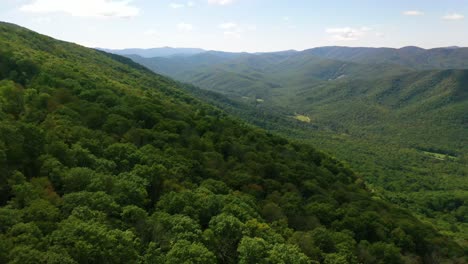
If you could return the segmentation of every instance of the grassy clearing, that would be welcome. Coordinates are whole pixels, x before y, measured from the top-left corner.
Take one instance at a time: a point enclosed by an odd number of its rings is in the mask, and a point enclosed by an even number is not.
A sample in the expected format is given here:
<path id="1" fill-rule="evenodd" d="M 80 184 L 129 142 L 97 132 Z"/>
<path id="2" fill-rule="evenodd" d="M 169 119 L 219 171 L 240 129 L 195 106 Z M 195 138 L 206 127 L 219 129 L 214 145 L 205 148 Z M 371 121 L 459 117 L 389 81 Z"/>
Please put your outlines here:
<path id="1" fill-rule="evenodd" d="M 296 114 L 294 117 L 296 120 L 307 123 L 310 123 L 311 121 L 310 117 L 303 115 Z"/>
<path id="2" fill-rule="evenodd" d="M 422 153 L 426 155 L 434 158 L 440 160 L 455 160 L 458 159 L 454 156 L 449 155 L 445 154 L 438 153 L 425 151 L 422 151 Z"/>

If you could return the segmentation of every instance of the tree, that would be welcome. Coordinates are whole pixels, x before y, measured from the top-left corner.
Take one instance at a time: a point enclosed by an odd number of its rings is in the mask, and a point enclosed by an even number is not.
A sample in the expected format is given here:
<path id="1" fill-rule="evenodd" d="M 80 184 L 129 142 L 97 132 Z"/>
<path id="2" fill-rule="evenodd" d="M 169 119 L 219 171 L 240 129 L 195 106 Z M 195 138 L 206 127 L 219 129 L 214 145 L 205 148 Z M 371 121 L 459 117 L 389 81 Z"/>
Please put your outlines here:
<path id="1" fill-rule="evenodd" d="M 272 202 L 269 202 L 263 206 L 262 211 L 262 215 L 268 222 L 272 222 L 283 219 L 286 217 L 283 212 L 281 207 L 279 207 L 276 203 Z"/>
<path id="2" fill-rule="evenodd" d="M 131 170 L 135 164 L 139 161 L 140 157 L 139 156 L 138 150 L 133 144 L 123 143 L 115 143 L 106 148 L 104 152 L 105 157 L 116 162 L 117 166 L 117 172 L 122 172 Z"/>
<path id="3" fill-rule="evenodd" d="M 122 214 L 121 212 L 122 221 L 128 225 L 133 227 L 137 229 L 139 231 L 143 232 L 143 228 L 145 227 L 147 219 L 148 216 L 146 211 L 143 209 L 134 205 L 130 205 L 122 208 Z"/>
<path id="4" fill-rule="evenodd" d="M 22 210 L 15 209 L 10 206 L 6 206 L 4 207 L 0 207 L 0 233 L 4 233 L 5 232 L 11 227 L 18 223 L 22 222 L 23 214 L 24 214 Z"/>
<path id="5" fill-rule="evenodd" d="M 44 134 L 42 129 L 32 124 L 24 123 L 20 125 L 20 132 L 24 139 L 23 144 L 23 149 L 24 153 L 23 160 L 23 170 L 26 177 L 30 178 L 38 175 L 38 164 L 37 160 L 43 151 L 44 146 L 45 142 Z"/>
<path id="6" fill-rule="evenodd" d="M 231 215 L 228 215 L 223 213 L 212 218 L 209 224 L 209 228 L 213 233 L 215 241 L 211 241 L 213 242 L 216 249 L 216 252 L 220 261 L 231 263 L 235 261 L 237 257 L 237 246 L 240 241 L 242 237 L 242 232 L 244 228 L 244 224 L 237 218 Z"/>
<path id="7" fill-rule="evenodd" d="M 122 135 L 130 129 L 132 124 L 131 123 L 128 119 L 119 115 L 115 114 L 110 114 L 107 118 L 106 122 L 103 124 L 103 128 L 106 132 L 115 134 L 120 135 Z"/>
<path id="8" fill-rule="evenodd" d="M 113 197 L 115 197 L 116 202 L 123 206 L 128 205 L 135 205 L 141 207 L 145 207 L 148 198 L 147 189 L 148 184 L 147 180 L 134 175 L 131 173 L 123 173 L 117 177 L 114 181 L 113 193 Z"/>
<path id="9" fill-rule="evenodd" d="M 244 236 L 240 242 L 237 250 L 239 254 L 239 264 L 257 264 L 266 263 L 266 259 L 268 255 L 268 250 L 271 246 L 266 241 L 261 238 L 256 237 L 254 238 Z"/>
<path id="10" fill-rule="evenodd" d="M 25 245 L 33 247 L 36 247 L 40 245 L 40 242 L 43 236 L 43 234 L 35 223 L 18 223 L 13 226 L 8 230 L 7 235 L 12 238 L 13 243 L 16 245 Z"/>
<path id="11" fill-rule="evenodd" d="M 173 243 L 181 240 L 185 240 L 191 242 L 195 242 L 199 241 L 202 232 L 198 223 L 189 217 L 184 215 L 171 215 L 167 213 L 157 212 L 152 215 L 148 220 L 148 228 L 146 234 L 147 240 L 155 242 L 161 249 L 166 250 L 172 247 Z"/>
<path id="12" fill-rule="evenodd" d="M 91 183 L 91 181 L 95 176 L 96 172 L 88 168 L 76 167 L 77 168 L 72 168 L 64 173 L 62 177 L 61 181 L 63 185 L 63 189 L 64 193 L 68 193 L 81 191 L 86 190 L 87 186 Z"/>
<path id="13" fill-rule="evenodd" d="M 39 199 L 31 202 L 31 204 L 23 210 L 24 214 L 23 218 L 25 222 L 32 222 L 36 223 L 43 233 L 47 234 L 54 230 L 56 223 L 60 217 L 60 213 L 58 208 L 48 201 L 43 199 Z"/>
<path id="14" fill-rule="evenodd" d="M 0 104 L 1 108 L 5 113 L 13 115 L 17 119 L 24 109 L 24 102 L 23 89 L 16 85 L 11 81 L 0 81 Z"/>
<path id="15" fill-rule="evenodd" d="M 289 242 L 298 246 L 304 254 L 305 254 L 310 258 L 317 261 L 322 260 L 323 260 L 323 256 L 322 258 L 323 253 L 320 249 L 315 243 L 314 238 L 312 232 L 295 232 L 288 242 Z"/>
<path id="16" fill-rule="evenodd" d="M 119 216 L 120 207 L 111 196 L 101 191 L 95 192 L 82 191 L 82 192 L 69 193 L 63 196 L 63 204 L 62 209 L 65 214 L 71 213 L 74 208 L 81 206 L 86 206 L 94 210 L 103 212 L 110 216 Z"/>
<path id="17" fill-rule="evenodd" d="M 297 246 L 285 244 L 275 244 L 272 249 L 268 251 L 268 255 L 267 259 L 268 263 L 277 264 L 310 264 L 311 262 L 306 255 L 301 252 Z"/>
<path id="18" fill-rule="evenodd" d="M 400 253 L 400 249 L 393 244 L 390 244 L 382 242 L 379 242 L 372 244 L 369 249 L 370 253 L 378 259 L 383 263 L 394 264 L 402 263 L 401 255 Z"/>
<path id="19" fill-rule="evenodd" d="M 346 256 L 342 255 L 338 253 L 333 253 L 329 254 L 326 254 L 324 262 L 324 264 L 346 264 L 351 263 L 347 260 Z"/>
<path id="20" fill-rule="evenodd" d="M 130 263 L 135 261 L 138 257 L 139 242 L 132 232 L 112 229 L 101 223 L 94 221 L 84 221 L 72 216 L 60 223 L 58 229 L 53 232 L 50 237 L 52 245 L 63 248 L 73 259 L 80 263 Z"/>
<path id="21" fill-rule="evenodd" d="M 10 251 L 10 261 L 7 263 L 18 264 L 31 264 L 42 263 L 45 261 L 46 257 L 45 258 L 45 253 L 36 249 L 35 248 L 30 246 L 19 245 L 15 247 Z"/>
<path id="22" fill-rule="evenodd" d="M 215 255 L 211 252 L 204 246 L 200 243 L 195 242 L 193 243 L 185 240 L 181 240 L 174 244 L 170 251 L 167 254 L 165 263 L 170 264 L 174 263 L 187 264 L 213 264 L 217 263 Z"/>

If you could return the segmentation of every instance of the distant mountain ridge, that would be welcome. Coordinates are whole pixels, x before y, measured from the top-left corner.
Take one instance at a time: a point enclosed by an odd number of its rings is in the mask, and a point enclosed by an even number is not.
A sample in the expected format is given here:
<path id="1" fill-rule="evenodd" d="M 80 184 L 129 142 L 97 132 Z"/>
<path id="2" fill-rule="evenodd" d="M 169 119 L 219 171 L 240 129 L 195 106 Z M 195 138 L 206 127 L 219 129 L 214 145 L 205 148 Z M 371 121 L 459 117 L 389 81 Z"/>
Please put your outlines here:
<path id="1" fill-rule="evenodd" d="M 399 49 L 389 48 L 362 48 L 332 46 L 328 47 L 322 47 L 306 50 L 303 52 L 312 54 L 316 56 L 332 59 L 370 64 L 381 63 L 386 63 L 399 65 L 409 67 L 416 69 L 464 69 L 468 68 L 468 48 L 456 47 L 447 47 L 427 49 L 411 46 L 404 47 Z"/>
<path id="2" fill-rule="evenodd" d="M 168 47 L 145 49 L 123 49 L 119 50 L 107 49 L 100 50 L 124 56 L 131 56 L 136 55 L 144 58 L 167 57 L 188 57 L 197 56 L 191 59 L 203 58 L 205 56 L 217 57 L 224 59 L 253 55 L 258 56 L 269 54 L 291 56 L 307 54 L 322 58 L 351 62 L 367 64 L 392 64 L 419 70 L 440 69 L 468 69 L 468 48 L 455 46 L 426 49 L 415 46 L 408 46 L 400 48 L 372 47 L 325 46 L 308 49 L 302 51 L 290 50 L 271 52 L 255 52 L 257 53 L 237 52 L 209 51 L 197 48 L 174 48 Z"/>
<path id="3" fill-rule="evenodd" d="M 348 161 L 355 170 L 363 174 L 368 182 L 391 200 L 402 206 L 417 212 L 445 232 L 451 232 L 461 244 L 467 245 L 468 231 L 466 223 L 457 214 L 465 214 L 465 206 L 449 211 L 445 205 L 452 199 L 463 205 L 468 196 L 466 176 L 468 172 L 468 118 L 468 48 L 451 47 L 428 50 L 410 46 L 399 49 L 377 48 L 324 47 L 301 51 L 250 54 L 246 53 L 226 53 L 208 52 L 185 57 L 159 58 L 144 58 L 137 56 L 129 56 L 135 61 L 158 73 L 164 74 L 180 81 L 190 83 L 205 90 L 192 89 L 193 93 L 210 102 L 253 123 L 305 142 L 310 142 L 325 149 L 342 160 Z M 445 206 L 427 206 L 430 199 Z M 454 195 L 444 197 L 447 191 Z M 452 224 L 455 231 L 449 231 Z M 447 221 L 449 215 L 453 221 Z"/>
<path id="4" fill-rule="evenodd" d="M 100 50 L 119 55 L 136 55 L 147 58 L 156 57 L 186 56 L 191 55 L 202 53 L 207 51 L 202 49 L 196 48 L 181 48 L 163 47 L 160 48 L 156 48 L 142 49 L 138 48 L 120 49 L 113 49 L 97 48 Z"/>

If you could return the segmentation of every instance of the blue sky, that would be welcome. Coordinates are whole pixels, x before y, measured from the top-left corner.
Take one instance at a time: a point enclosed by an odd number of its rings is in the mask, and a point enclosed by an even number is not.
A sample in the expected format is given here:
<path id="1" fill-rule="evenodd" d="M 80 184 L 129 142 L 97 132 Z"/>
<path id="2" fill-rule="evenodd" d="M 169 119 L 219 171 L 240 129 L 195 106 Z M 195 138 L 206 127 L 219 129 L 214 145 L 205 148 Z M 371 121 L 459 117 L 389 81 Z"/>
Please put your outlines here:
<path id="1" fill-rule="evenodd" d="M 166 46 L 179 47 L 198 47 L 211 50 L 240 51 L 271 51 L 291 49 L 301 50 L 314 47 L 334 45 L 347 46 L 396 47 L 412 45 L 428 48 L 446 46 L 468 46 L 468 0 L 396 0 L 390 1 L 376 0 L 244 0 L 141 0 L 0 0 L 0 20 L 15 23 L 56 38 L 92 47 L 117 48 L 145 48 Z"/>

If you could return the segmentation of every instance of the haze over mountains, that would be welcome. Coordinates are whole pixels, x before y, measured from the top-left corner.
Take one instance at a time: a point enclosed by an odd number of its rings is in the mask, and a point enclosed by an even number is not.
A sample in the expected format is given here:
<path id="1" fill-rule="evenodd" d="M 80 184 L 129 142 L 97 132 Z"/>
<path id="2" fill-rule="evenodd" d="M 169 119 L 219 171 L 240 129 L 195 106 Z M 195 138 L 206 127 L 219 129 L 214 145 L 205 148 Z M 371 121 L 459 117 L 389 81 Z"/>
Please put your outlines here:
<path id="1" fill-rule="evenodd" d="M 288 50 L 289 51 L 267 52 L 271 54 L 298 53 L 309 54 L 324 58 L 370 64 L 382 63 L 395 64 L 413 68 L 414 69 L 463 69 L 468 67 L 467 58 L 468 60 L 468 48 L 454 46 L 429 49 L 425 49 L 414 46 L 403 47 L 398 49 L 394 48 L 347 47 L 341 46 L 331 46 L 327 47 L 321 47 L 313 48 L 302 51 Z M 212 54 L 250 54 L 245 52 L 240 52 L 236 53 L 217 51 L 209 51 L 198 48 L 181 48 L 164 47 L 160 48 L 140 49 L 112 49 L 98 48 L 111 53 L 127 56 L 135 55 L 147 58 L 181 56 L 187 56 L 205 53 Z M 262 53 L 249 53 L 252 54 L 264 54 Z"/>
<path id="2" fill-rule="evenodd" d="M 192 55 L 202 53 L 206 50 L 195 48 L 180 48 L 164 47 L 159 48 L 141 49 L 136 48 L 132 49 L 112 49 L 98 48 L 98 49 L 112 53 L 120 55 L 136 55 L 147 58 L 158 57 L 182 56 Z"/>
<path id="3" fill-rule="evenodd" d="M 414 69 L 464 69 L 468 68 L 468 48 L 448 47 L 429 49 L 424 49 L 412 46 L 397 49 L 387 48 L 362 48 L 340 47 L 326 47 L 311 49 L 307 51 L 314 55 L 326 58 L 372 64 L 379 63 L 384 63 L 395 64 L 410 67 Z"/>

